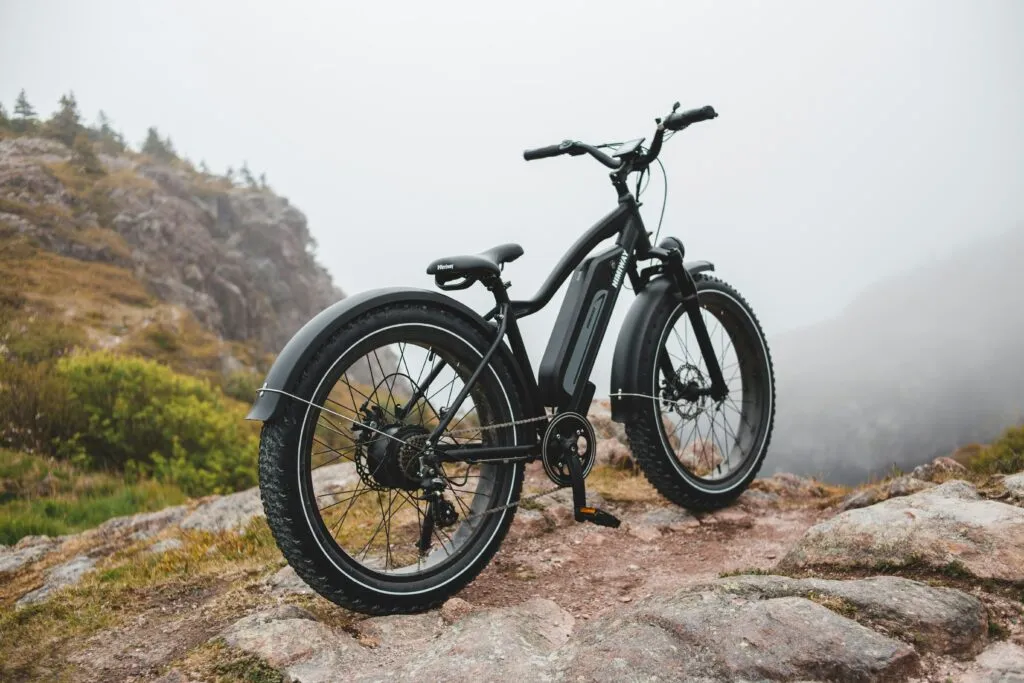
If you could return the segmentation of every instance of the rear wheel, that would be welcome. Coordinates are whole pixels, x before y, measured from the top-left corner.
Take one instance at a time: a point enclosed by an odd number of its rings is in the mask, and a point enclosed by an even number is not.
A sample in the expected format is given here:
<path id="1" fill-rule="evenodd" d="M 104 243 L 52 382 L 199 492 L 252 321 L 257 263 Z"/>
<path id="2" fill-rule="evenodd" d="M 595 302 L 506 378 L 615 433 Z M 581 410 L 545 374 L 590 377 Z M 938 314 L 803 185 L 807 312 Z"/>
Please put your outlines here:
<path id="1" fill-rule="evenodd" d="M 500 544 L 512 520 L 515 508 L 501 509 L 518 500 L 524 471 L 521 463 L 442 464 L 431 474 L 444 482 L 441 500 L 432 502 L 423 488 L 422 444 L 448 409 L 490 344 L 475 325 L 453 311 L 430 305 L 394 304 L 360 315 L 324 344 L 310 360 L 294 393 L 311 399 L 312 405 L 290 399 L 282 414 L 263 426 L 260 456 L 260 486 L 267 518 L 281 551 L 299 576 L 318 593 L 342 606 L 369 613 L 412 612 L 434 607 L 466 585 L 484 568 Z M 441 438 L 442 443 L 511 445 L 517 442 L 514 428 L 480 429 L 515 420 L 519 400 L 510 370 L 497 358 L 490 363 Z"/>
<path id="2" fill-rule="evenodd" d="M 681 506 L 695 510 L 711 510 L 727 506 L 743 492 L 760 469 L 769 446 L 775 411 L 775 393 L 772 361 L 763 332 L 750 306 L 732 287 L 717 279 L 701 274 L 696 279 L 702 315 L 730 393 L 720 402 L 706 396 L 692 401 L 681 398 L 687 386 L 709 387 L 709 374 L 684 307 L 667 294 L 658 304 L 647 336 L 641 347 L 638 392 L 656 398 L 632 400 L 633 411 L 625 426 L 631 448 L 645 476 L 663 496 Z M 670 364 L 673 376 L 665 375 Z"/>

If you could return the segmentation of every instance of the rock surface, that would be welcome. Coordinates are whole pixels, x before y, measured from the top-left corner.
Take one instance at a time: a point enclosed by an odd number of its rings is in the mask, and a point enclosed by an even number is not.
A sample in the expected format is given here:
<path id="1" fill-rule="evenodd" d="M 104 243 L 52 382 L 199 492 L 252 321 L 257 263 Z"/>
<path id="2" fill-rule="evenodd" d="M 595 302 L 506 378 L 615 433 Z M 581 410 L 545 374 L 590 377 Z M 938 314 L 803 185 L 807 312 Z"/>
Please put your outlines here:
<path id="1" fill-rule="evenodd" d="M 66 562 L 51 568 L 45 574 L 44 585 L 24 595 L 16 602 L 16 606 L 24 606 L 40 602 L 48 598 L 54 592 L 62 588 L 76 584 L 86 573 L 92 570 L 95 565 L 95 560 L 86 556 L 78 556 Z"/>
<path id="2" fill-rule="evenodd" d="M 883 484 L 852 493 L 843 500 L 839 507 L 841 511 L 865 507 L 892 498 L 910 495 L 935 486 L 935 484 L 910 475 L 906 475 L 894 479 Z"/>
<path id="3" fill-rule="evenodd" d="M 319 622 L 306 610 L 290 604 L 247 616 L 226 629 L 221 636 L 228 645 L 255 654 L 272 666 L 305 683 L 337 680 L 338 672 L 347 671 L 366 660 L 366 651 L 348 634 L 338 632 Z"/>
<path id="4" fill-rule="evenodd" d="M 649 600 L 608 619 L 590 623 L 580 629 L 569 646 L 559 654 L 555 669 L 568 680 L 606 681 L 631 680 L 873 680 L 901 678 L 917 670 L 918 654 L 908 645 L 878 633 L 809 600 L 796 597 L 752 599 L 715 591 L 684 591 L 672 596 Z"/>
<path id="5" fill-rule="evenodd" d="M 1017 500 L 1024 500 L 1024 472 L 1006 476 L 1002 482 L 1007 491 L 1011 497 Z"/>
<path id="6" fill-rule="evenodd" d="M 1024 647 L 1008 642 L 1000 642 L 992 645 L 979 655 L 973 666 L 958 679 L 959 683 L 1024 683 Z"/>
<path id="7" fill-rule="evenodd" d="M 12 573 L 33 562 L 37 561 L 48 553 L 58 545 L 59 541 L 46 536 L 26 536 L 19 540 L 13 547 L 0 547 L 0 577 L 8 573 Z"/>
<path id="8" fill-rule="evenodd" d="M 201 504 L 184 518 L 180 525 L 182 529 L 214 532 L 243 529 L 253 518 L 265 516 L 258 488 L 253 488 L 232 494 L 214 497 Z"/>
<path id="9" fill-rule="evenodd" d="M 967 657 L 978 653 L 986 643 L 988 623 L 986 608 L 979 599 L 957 590 L 932 586 L 900 577 L 880 576 L 857 580 L 795 579 L 778 576 L 743 575 L 719 580 L 707 585 L 709 589 L 747 597 L 773 598 L 798 596 L 812 599 L 848 617 L 883 629 L 896 637 L 912 633 L 915 645 L 922 651 Z"/>
<path id="10" fill-rule="evenodd" d="M 964 571 L 976 577 L 1024 584 L 1024 509 L 991 500 L 983 500 L 972 485 L 962 481 L 954 480 L 923 492 L 882 502 L 869 507 L 847 511 L 809 529 L 803 538 L 779 563 L 782 568 L 826 567 L 879 569 L 887 567 L 925 566 L 934 569 Z"/>

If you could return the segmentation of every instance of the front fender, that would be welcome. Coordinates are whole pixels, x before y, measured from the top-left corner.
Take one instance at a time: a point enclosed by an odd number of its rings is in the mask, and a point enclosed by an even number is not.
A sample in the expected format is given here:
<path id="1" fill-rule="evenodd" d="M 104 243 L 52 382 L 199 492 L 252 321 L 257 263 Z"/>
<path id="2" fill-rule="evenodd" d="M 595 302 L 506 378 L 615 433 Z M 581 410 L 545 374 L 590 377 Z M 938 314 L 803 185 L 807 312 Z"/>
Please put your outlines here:
<path id="1" fill-rule="evenodd" d="M 282 395 L 265 389 L 289 391 L 296 385 L 306 364 L 325 341 L 355 317 L 369 310 L 395 302 L 426 302 L 455 309 L 479 326 L 487 338 L 493 338 L 494 329 L 478 314 L 461 302 L 434 291 L 422 289 L 394 287 L 369 290 L 355 294 L 333 304 L 320 312 L 295 333 L 276 358 L 268 373 L 246 418 L 248 420 L 266 421 L 276 416 L 283 405 Z M 498 352 L 510 353 L 504 345 Z M 518 369 L 518 364 L 510 363 L 511 367 Z M 517 381 L 522 382 L 522 377 L 516 377 Z"/>
<path id="2" fill-rule="evenodd" d="M 655 315 L 659 304 L 663 299 L 674 294 L 672 280 L 667 277 L 658 277 L 650 282 L 646 288 L 638 294 L 627 313 L 619 332 L 614 352 L 610 377 L 610 394 L 611 420 L 623 423 L 629 414 L 628 407 L 635 397 L 615 397 L 619 393 L 648 393 L 649 387 L 639 387 L 640 363 L 640 354 L 646 335 L 651 333 Z M 707 261 L 696 261 L 683 264 L 691 275 L 706 271 L 714 271 L 714 265 Z"/>

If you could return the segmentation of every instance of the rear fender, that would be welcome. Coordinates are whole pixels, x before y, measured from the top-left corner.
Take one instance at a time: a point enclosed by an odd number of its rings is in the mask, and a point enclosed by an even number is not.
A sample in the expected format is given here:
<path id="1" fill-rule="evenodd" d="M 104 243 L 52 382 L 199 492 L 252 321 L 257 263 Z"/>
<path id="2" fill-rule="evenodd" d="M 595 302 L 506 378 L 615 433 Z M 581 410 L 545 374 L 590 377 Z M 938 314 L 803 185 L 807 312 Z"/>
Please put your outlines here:
<path id="1" fill-rule="evenodd" d="M 276 358 L 267 375 L 247 416 L 246 420 L 267 421 L 277 416 L 289 398 L 275 391 L 293 393 L 305 367 L 317 350 L 333 335 L 358 316 L 373 309 L 397 302 L 424 302 L 454 310 L 477 326 L 486 339 L 493 339 L 496 331 L 494 326 L 485 321 L 481 316 L 459 301 L 431 290 L 395 287 L 370 290 L 355 294 L 333 304 L 316 315 L 294 334 Z M 532 393 L 519 366 L 504 341 L 495 353 L 502 354 L 513 372 L 523 409 L 533 416 Z"/>
<path id="2" fill-rule="evenodd" d="M 620 393 L 650 394 L 650 387 L 641 387 L 638 380 L 641 374 L 640 355 L 646 335 L 656 333 L 652 328 L 659 303 L 674 295 L 673 283 L 669 277 L 654 278 L 634 300 L 621 326 L 614 352 L 611 371 L 610 394 L 611 420 L 622 423 L 628 416 L 634 403 L 645 399 L 628 396 L 616 396 Z M 683 264 L 691 275 L 714 270 L 714 265 L 707 261 L 695 261 Z"/>

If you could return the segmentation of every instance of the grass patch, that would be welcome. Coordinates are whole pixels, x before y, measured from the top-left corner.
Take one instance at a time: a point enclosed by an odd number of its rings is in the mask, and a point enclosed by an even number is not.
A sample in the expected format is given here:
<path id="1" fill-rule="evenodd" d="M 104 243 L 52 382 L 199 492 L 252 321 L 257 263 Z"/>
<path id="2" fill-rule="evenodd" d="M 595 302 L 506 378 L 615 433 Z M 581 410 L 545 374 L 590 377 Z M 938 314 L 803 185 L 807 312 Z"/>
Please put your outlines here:
<path id="1" fill-rule="evenodd" d="M 263 519 L 256 519 L 241 534 L 229 533 L 188 532 L 182 535 L 183 547 L 161 554 L 149 553 L 144 543 L 135 544 L 105 559 L 77 585 L 57 592 L 47 601 L 21 609 L 3 609 L 0 613 L 0 680 L 54 679 L 67 674 L 66 656 L 89 637 L 102 629 L 115 627 L 143 613 L 180 600 L 199 599 L 205 604 L 217 594 L 218 587 L 231 591 L 214 605 L 202 607 L 208 611 L 223 611 L 222 618 L 240 614 L 258 598 L 246 586 L 246 578 L 258 576 L 265 567 L 281 559 L 269 530 Z"/>
<path id="2" fill-rule="evenodd" d="M 598 465 L 593 468 L 587 479 L 587 486 L 589 490 L 597 491 L 605 500 L 613 502 L 647 502 L 656 503 L 664 500 L 642 474 L 635 474 L 605 465 Z"/>
<path id="3" fill-rule="evenodd" d="M 779 573 L 774 570 L 755 568 L 738 569 L 736 570 L 720 572 L 718 575 L 719 578 L 724 578 L 747 575 L 776 575 Z"/>
<path id="4" fill-rule="evenodd" d="M 848 619 L 855 619 L 857 613 L 857 609 L 855 605 L 847 600 L 838 596 L 821 593 L 817 591 L 810 591 L 806 596 L 806 598 Z"/>
<path id="5" fill-rule="evenodd" d="M 178 487 L 149 480 L 129 483 L 123 477 L 105 473 L 82 473 L 71 465 L 40 456 L 0 449 L 0 543 L 12 544 L 24 536 L 42 534 L 53 536 L 73 533 L 93 527 L 113 517 L 157 510 L 183 502 L 186 498 Z"/>
<path id="6" fill-rule="evenodd" d="M 286 680 L 283 675 L 260 658 L 228 646 L 222 639 L 218 638 L 194 649 L 174 668 L 188 672 L 188 680 L 211 680 L 226 683 L 230 682 L 261 683 L 281 683 Z"/>
<path id="7" fill-rule="evenodd" d="M 1007 428 L 998 439 L 989 445 L 979 449 L 971 456 L 967 458 L 965 464 L 970 470 L 979 474 L 989 475 L 994 474 L 1012 474 L 1017 472 L 1024 471 L 1024 424 Z"/>

